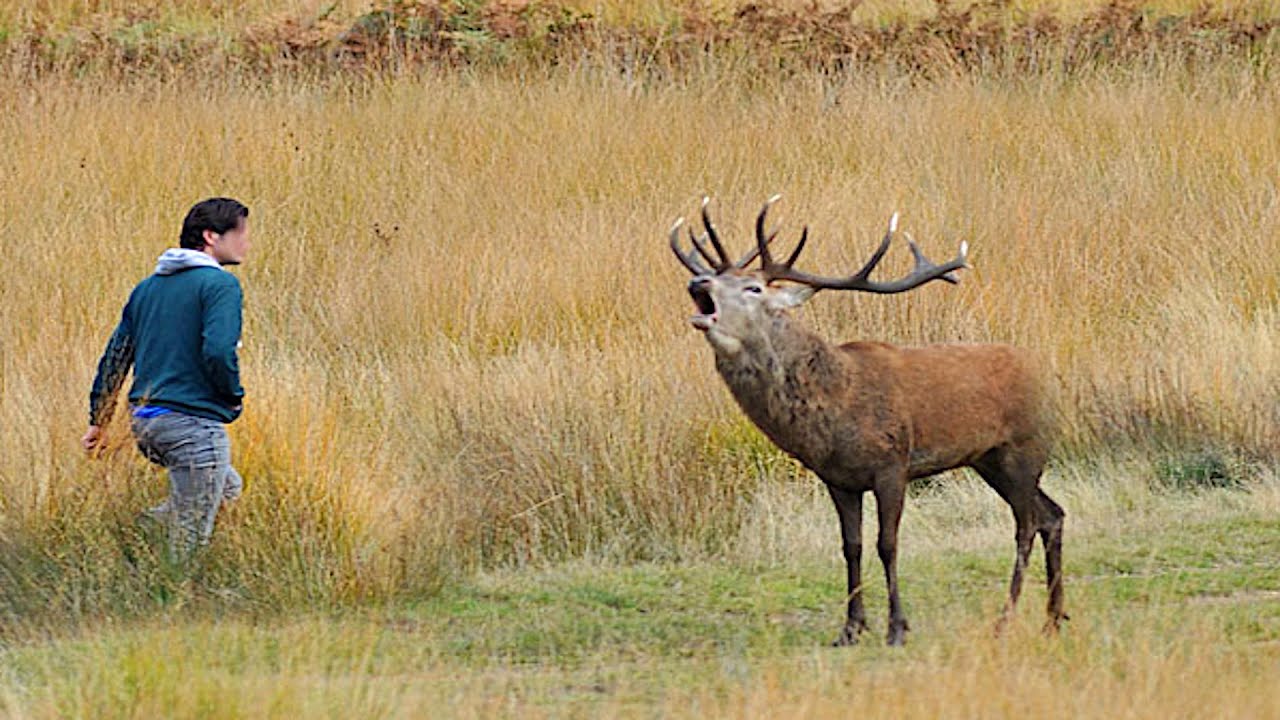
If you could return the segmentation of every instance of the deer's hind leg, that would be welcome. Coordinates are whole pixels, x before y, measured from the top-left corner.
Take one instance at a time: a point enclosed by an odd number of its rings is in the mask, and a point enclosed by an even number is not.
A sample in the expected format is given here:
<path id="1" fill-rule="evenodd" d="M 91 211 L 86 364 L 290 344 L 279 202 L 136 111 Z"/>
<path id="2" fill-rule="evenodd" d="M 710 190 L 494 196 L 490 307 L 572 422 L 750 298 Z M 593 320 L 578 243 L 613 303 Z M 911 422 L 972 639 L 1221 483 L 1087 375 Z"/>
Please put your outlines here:
<path id="1" fill-rule="evenodd" d="M 1038 494 L 1038 503 L 1041 510 L 1041 520 L 1039 531 L 1045 550 L 1045 559 L 1048 590 L 1048 619 L 1045 626 L 1045 633 L 1053 633 L 1057 631 L 1062 621 L 1069 619 L 1064 609 L 1062 566 L 1062 539 L 1065 513 L 1062 508 L 1041 490 Z"/>
<path id="2" fill-rule="evenodd" d="M 1016 556 L 1007 602 L 1001 624 L 1013 614 L 1021 591 L 1023 578 L 1035 536 L 1039 532 L 1045 545 L 1049 584 L 1051 622 L 1056 628 L 1055 614 L 1061 615 L 1062 596 L 1061 579 L 1061 548 L 1062 510 L 1039 489 L 1039 480 L 1048 456 L 1039 444 L 1022 446 L 1003 446 L 986 453 L 973 467 L 1010 507 L 1015 519 Z"/>

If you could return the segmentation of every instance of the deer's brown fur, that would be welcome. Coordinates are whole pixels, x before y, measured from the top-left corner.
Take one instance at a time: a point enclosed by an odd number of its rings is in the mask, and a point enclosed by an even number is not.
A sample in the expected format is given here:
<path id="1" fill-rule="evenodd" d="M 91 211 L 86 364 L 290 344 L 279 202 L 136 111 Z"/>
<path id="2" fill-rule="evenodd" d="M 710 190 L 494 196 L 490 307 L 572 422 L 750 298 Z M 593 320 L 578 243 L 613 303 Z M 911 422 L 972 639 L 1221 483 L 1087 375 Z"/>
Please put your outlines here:
<path id="1" fill-rule="evenodd" d="M 959 467 L 973 467 L 1011 507 L 1015 520 L 1016 557 L 1006 614 L 1015 606 L 1032 542 L 1037 532 L 1045 545 L 1049 592 L 1049 629 L 1055 629 L 1064 617 L 1061 570 L 1062 509 L 1039 488 L 1039 479 L 1047 459 L 1047 422 L 1037 368 L 1026 352 L 1003 344 L 955 344 L 903 347 L 878 342 L 828 343 L 790 316 L 789 309 L 807 300 L 818 287 L 846 287 L 851 283 L 783 273 L 771 263 L 762 229 L 757 236 L 763 267 L 753 272 L 744 267 L 755 255 L 735 264 L 722 257 L 713 274 L 692 255 L 678 255 L 695 274 L 689 289 L 701 311 L 693 320 L 715 350 L 716 367 L 741 409 L 772 441 L 818 475 L 828 487 L 840 518 L 849 594 L 846 622 L 835 644 L 851 644 L 866 627 L 861 590 L 861 523 L 863 494 L 875 494 L 879 524 L 877 551 L 885 567 L 890 602 L 888 643 L 900 644 L 908 627 L 899 599 L 896 566 L 897 533 L 908 481 Z M 949 279 L 950 268 L 924 262 L 897 292 L 937 279 Z M 776 285 L 780 274 L 803 285 Z M 704 217 L 708 233 L 720 252 L 710 221 Z M 714 260 L 695 237 L 695 247 L 709 260 Z M 877 258 L 861 273 L 864 280 Z"/>

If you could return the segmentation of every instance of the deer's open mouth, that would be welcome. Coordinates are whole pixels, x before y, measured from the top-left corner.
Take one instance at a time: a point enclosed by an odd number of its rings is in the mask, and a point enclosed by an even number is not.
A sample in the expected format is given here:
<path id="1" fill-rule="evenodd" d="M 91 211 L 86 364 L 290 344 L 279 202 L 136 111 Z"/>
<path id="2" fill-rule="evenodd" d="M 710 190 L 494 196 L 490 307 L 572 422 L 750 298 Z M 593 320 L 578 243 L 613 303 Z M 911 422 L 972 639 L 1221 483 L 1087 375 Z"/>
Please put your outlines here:
<path id="1" fill-rule="evenodd" d="M 695 328 L 706 331 L 716 322 L 717 315 L 715 302 L 706 286 L 701 284 L 691 284 L 689 292 L 694 301 L 699 313 L 691 318 L 691 322 Z"/>

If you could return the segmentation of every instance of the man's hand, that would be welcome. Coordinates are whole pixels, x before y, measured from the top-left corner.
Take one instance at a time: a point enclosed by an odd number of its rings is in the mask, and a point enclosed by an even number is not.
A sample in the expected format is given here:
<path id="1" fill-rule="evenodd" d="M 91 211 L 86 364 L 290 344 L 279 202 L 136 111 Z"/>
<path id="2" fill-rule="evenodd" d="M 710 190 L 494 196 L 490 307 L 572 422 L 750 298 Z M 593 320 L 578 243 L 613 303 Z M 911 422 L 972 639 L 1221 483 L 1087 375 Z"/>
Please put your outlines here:
<path id="1" fill-rule="evenodd" d="M 101 449 L 103 440 L 101 427 L 97 425 L 91 425 L 83 437 L 81 443 L 85 451 L 92 455 L 96 451 Z"/>

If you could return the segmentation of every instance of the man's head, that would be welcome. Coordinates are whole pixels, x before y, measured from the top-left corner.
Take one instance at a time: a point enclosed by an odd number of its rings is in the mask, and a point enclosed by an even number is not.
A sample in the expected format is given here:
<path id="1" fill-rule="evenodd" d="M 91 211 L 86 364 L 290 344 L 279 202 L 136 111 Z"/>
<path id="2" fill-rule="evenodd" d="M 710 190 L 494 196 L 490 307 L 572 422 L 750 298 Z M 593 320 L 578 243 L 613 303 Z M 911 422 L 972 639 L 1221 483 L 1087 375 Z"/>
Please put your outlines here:
<path id="1" fill-rule="evenodd" d="M 211 198 L 198 203 L 191 208 L 184 220 L 180 238 L 181 247 L 202 251 L 212 256 L 222 265 L 236 265 L 243 261 L 249 250 L 248 208 L 238 201 L 228 198 Z"/>

